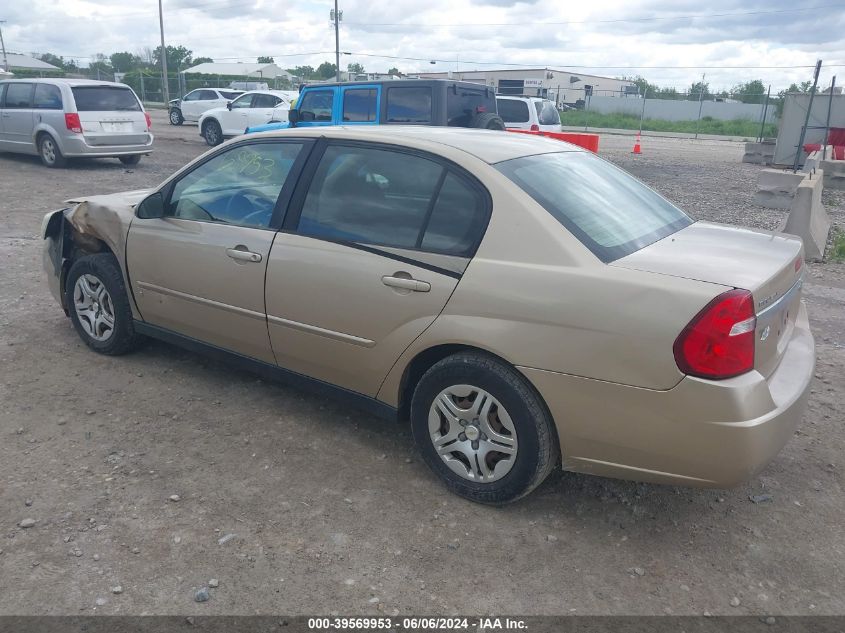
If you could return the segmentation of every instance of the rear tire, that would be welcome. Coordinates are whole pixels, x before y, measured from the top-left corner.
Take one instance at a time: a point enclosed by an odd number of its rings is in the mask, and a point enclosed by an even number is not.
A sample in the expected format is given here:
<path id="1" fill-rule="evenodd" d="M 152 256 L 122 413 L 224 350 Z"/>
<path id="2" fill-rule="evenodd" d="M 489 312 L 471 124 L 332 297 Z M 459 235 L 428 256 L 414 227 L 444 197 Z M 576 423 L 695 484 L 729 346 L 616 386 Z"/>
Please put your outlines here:
<path id="1" fill-rule="evenodd" d="M 512 502 L 526 495 L 544 481 L 558 462 L 560 454 L 556 429 L 544 403 L 525 377 L 504 362 L 486 354 L 465 352 L 445 358 L 430 368 L 416 385 L 411 404 L 411 423 L 414 440 L 424 460 L 452 492 L 476 502 L 498 505 Z"/>
<path id="2" fill-rule="evenodd" d="M 118 157 L 121 163 L 128 166 L 133 166 L 138 164 L 141 159 L 141 155 L 128 155 L 126 156 L 122 156 Z"/>
<path id="3" fill-rule="evenodd" d="M 61 168 L 67 166 L 67 160 L 63 155 L 55 139 L 49 133 L 42 133 L 38 140 L 38 147 L 39 155 L 44 165 L 49 168 Z"/>
<path id="4" fill-rule="evenodd" d="M 485 112 L 483 113 L 479 113 L 472 117 L 468 127 L 504 131 L 506 128 L 503 119 L 496 113 Z"/>
<path id="5" fill-rule="evenodd" d="M 222 130 L 219 124 L 216 120 L 205 121 L 202 130 L 202 134 L 209 146 L 216 146 L 223 142 L 223 137 Z"/>
<path id="6" fill-rule="evenodd" d="M 172 108 L 169 113 L 169 121 L 171 125 L 178 126 L 183 124 L 184 118 L 182 114 L 180 109 L 176 108 Z"/>
<path id="7" fill-rule="evenodd" d="M 119 355 L 127 353 L 136 347 L 140 337 L 134 330 L 132 313 L 121 270 L 117 261 L 111 253 L 100 253 L 82 257 L 73 263 L 68 273 L 65 288 L 65 299 L 73 325 L 83 342 L 93 350 L 106 355 Z"/>

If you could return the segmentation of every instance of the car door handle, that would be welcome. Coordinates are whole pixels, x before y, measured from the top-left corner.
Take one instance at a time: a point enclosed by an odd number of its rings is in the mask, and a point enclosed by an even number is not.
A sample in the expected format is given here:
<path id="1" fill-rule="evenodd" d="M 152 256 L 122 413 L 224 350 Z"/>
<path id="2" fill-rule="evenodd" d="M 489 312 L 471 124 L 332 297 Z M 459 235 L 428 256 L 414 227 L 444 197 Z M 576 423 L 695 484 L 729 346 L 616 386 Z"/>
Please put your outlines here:
<path id="1" fill-rule="evenodd" d="M 382 279 L 383 284 L 390 287 L 418 292 L 428 292 L 432 289 L 430 283 L 414 279 L 409 277 L 387 276 L 383 276 Z"/>
<path id="2" fill-rule="evenodd" d="M 226 249 L 226 254 L 231 258 L 238 261 L 241 261 L 257 263 L 262 261 L 262 254 L 257 253 L 246 250 L 246 247 L 240 245 L 233 248 Z"/>

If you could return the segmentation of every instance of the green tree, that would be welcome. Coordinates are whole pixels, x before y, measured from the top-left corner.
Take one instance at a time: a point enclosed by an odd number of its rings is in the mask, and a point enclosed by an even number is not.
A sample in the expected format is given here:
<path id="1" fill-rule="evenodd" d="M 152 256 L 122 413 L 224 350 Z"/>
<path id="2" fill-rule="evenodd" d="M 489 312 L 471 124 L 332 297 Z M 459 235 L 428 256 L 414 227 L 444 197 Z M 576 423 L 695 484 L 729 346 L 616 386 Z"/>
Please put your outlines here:
<path id="1" fill-rule="evenodd" d="M 401 76 L 403 74 L 396 67 L 392 67 L 387 71 L 389 75 L 397 76 Z"/>
<path id="2" fill-rule="evenodd" d="M 172 46 L 168 45 L 166 48 L 166 59 L 168 68 L 168 72 L 175 72 L 179 70 L 183 70 L 189 67 L 193 64 L 192 55 L 192 51 L 183 46 Z M 157 46 L 153 52 L 153 62 L 155 66 L 161 65 L 161 46 Z"/>
<path id="3" fill-rule="evenodd" d="M 734 99 L 738 99 L 744 103 L 757 104 L 761 104 L 765 101 L 766 95 L 766 88 L 761 80 L 757 79 L 748 82 L 735 85 L 731 90 L 732 95 Z"/>
<path id="4" fill-rule="evenodd" d="M 137 68 L 140 64 L 140 60 L 138 56 L 129 52 L 116 52 L 109 55 L 110 64 L 115 72 L 128 72 Z"/>
<path id="5" fill-rule="evenodd" d="M 659 86 L 651 83 L 640 75 L 633 77 L 624 77 L 621 79 L 629 81 L 637 85 L 640 95 L 646 95 L 650 98 L 654 98 L 660 90 Z"/>
<path id="6" fill-rule="evenodd" d="M 101 53 L 99 53 L 92 56 L 92 60 L 89 64 L 89 76 L 93 78 L 98 77 L 102 79 L 105 79 L 104 75 L 109 75 L 113 74 L 114 70 L 108 57 Z"/>
<path id="7" fill-rule="evenodd" d="M 710 83 L 699 81 L 692 84 L 688 92 L 688 99 L 697 101 L 700 99 L 706 99 L 711 96 L 709 88 L 709 84 Z"/>
<path id="8" fill-rule="evenodd" d="M 351 74 L 364 74 L 365 70 L 362 64 L 358 63 L 350 63 L 347 67 L 348 72 Z"/>
<path id="9" fill-rule="evenodd" d="M 313 67 L 305 65 L 287 69 L 288 72 L 304 81 L 315 76 L 315 70 Z"/>
<path id="10" fill-rule="evenodd" d="M 38 55 L 37 58 L 46 63 L 48 63 L 64 70 L 66 62 L 63 57 L 55 55 L 51 53 L 43 53 L 45 54 Z"/>
<path id="11" fill-rule="evenodd" d="M 205 63 L 214 63 L 213 59 L 209 57 L 198 57 L 191 60 L 191 66 L 194 66 Z"/>
<path id="12" fill-rule="evenodd" d="M 323 62 L 317 67 L 316 72 L 319 77 L 324 79 L 328 79 L 336 76 L 337 70 L 337 66 L 329 62 Z"/>
<path id="13" fill-rule="evenodd" d="M 271 56 L 259 56 L 257 59 L 257 63 L 262 64 L 270 64 L 274 63 L 274 58 Z"/>

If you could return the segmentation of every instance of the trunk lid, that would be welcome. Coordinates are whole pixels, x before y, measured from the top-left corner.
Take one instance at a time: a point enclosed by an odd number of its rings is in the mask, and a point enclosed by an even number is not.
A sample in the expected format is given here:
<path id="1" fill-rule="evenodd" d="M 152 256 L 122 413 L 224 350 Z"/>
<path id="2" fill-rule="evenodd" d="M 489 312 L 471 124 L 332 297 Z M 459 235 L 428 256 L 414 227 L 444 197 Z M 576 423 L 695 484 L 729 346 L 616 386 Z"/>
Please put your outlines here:
<path id="1" fill-rule="evenodd" d="M 697 222 L 638 251 L 615 261 L 610 265 L 713 283 L 722 286 L 749 290 L 753 296 L 757 320 L 755 340 L 755 369 L 765 376 L 771 375 L 783 355 L 792 332 L 800 303 L 803 272 L 803 245 L 799 237 L 774 232 L 749 229 L 704 222 Z M 721 293 L 720 289 L 714 291 L 714 296 Z"/>

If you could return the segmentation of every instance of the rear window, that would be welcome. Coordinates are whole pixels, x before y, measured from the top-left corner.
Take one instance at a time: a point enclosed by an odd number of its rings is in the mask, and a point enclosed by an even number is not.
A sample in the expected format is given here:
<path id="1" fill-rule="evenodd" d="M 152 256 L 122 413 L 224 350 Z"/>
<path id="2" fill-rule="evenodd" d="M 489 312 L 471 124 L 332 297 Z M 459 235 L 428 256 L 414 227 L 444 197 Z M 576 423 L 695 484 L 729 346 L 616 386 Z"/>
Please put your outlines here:
<path id="1" fill-rule="evenodd" d="M 560 124 L 560 116 L 554 104 L 549 101 L 538 101 L 534 103 L 537 113 L 540 126 L 541 125 L 555 125 Z"/>
<path id="2" fill-rule="evenodd" d="M 86 86 L 82 87 L 73 87 L 72 91 L 78 112 L 93 111 L 141 111 L 140 104 L 132 91 L 128 88 L 105 86 Z"/>
<path id="3" fill-rule="evenodd" d="M 468 127 L 472 118 L 479 112 L 495 112 L 495 99 L 485 87 L 478 89 L 468 88 L 455 84 L 447 88 L 447 126 Z"/>
<path id="4" fill-rule="evenodd" d="M 563 152 L 524 157 L 498 163 L 496 167 L 540 204 L 602 261 L 609 262 L 630 254 L 691 224 L 692 220 L 679 209 L 642 183 L 622 170 L 590 153 L 584 152 Z"/>
<path id="5" fill-rule="evenodd" d="M 430 123 L 432 115 L 432 93 L 430 87 L 389 87 L 387 91 L 387 123 Z"/>
<path id="6" fill-rule="evenodd" d="M 528 104 L 523 101 L 508 99 L 497 99 L 498 115 L 507 123 L 522 123 L 529 122 L 529 111 Z"/>

